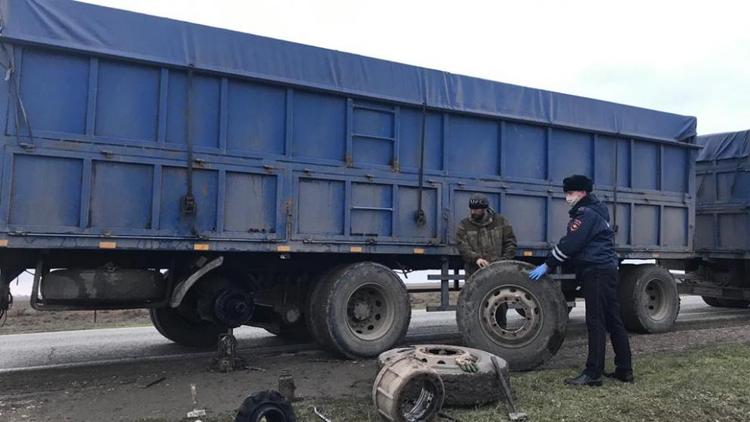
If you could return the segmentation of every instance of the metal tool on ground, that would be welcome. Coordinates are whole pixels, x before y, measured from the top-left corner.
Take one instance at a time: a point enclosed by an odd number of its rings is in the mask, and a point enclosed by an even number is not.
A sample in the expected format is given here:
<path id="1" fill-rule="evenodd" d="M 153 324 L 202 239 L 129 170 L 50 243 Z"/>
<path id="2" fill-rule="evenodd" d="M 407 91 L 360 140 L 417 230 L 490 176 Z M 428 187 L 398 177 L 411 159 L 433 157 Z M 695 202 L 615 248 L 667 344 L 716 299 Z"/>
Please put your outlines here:
<path id="1" fill-rule="evenodd" d="M 523 412 L 518 412 L 514 401 L 512 391 L 509 383 L 505 378 L 503 373 L 501 360 L 493 355 L 491 360 L 496 370 L 499 381 L 502 388 L 510 411 L 508 415 L 511 421 L 528 421 L 528 415 Z"/>
<path id="2" fill-rule="evenodd" d="M 233 329 L 229 328 L 226 333 L 219 336 L 217 355 L 213 359 L 212 357 L 210 368 L 212 371 L 216 371 L 224 373 L 231 372 L 238 369 L 243 369 L 247 366 L 245 361 L 237 354 L 237 341 L 233 333 Z"/>
<path id="3" fill-rule="evenodd" d="M 320 412 L 317 407 L 315 407 L 313 408 L 315 415 L 316 415 L 322 420 L 325 422 L 332 422 L 332 421 Z"/>

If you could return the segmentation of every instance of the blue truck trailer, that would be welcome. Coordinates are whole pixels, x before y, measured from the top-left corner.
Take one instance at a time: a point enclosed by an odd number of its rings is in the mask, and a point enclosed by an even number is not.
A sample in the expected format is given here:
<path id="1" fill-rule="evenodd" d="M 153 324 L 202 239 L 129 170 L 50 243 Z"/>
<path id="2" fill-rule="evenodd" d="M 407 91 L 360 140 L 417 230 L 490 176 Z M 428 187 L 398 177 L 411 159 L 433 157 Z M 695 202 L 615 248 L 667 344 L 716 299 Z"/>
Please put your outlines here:
<path id="1" fill-rule="evenodd" d="M 463 76 L 235 32 L 68 1 L 2 0 L 0 104 L 2 156 L 0 163 L 0 308 L 8 306 L 8 283 L 27 268 L 36 270 L 31 304 L 38 309 L 76 309 L 149 308 L 155 327 L 170 340 L 193 346 L 213 346 L 219 333 L 240 325 L 258 325 L 280 335 L 310 335 L 324 347 L 347 356 L 373 356 L 403 340 L 411 313 L 407 291 L 395 271 L 441 268 L 443 300 L 435 309 L 454 309 L 446 300 L 450 280 L 458 280 L 461 261 L 455 248 L 455 227 L 467 212 L 467 200 L 472 193 L 487 194 L 493 208 L 509 219 L 519 240 L 517 260 L 494 264 L 482 272 L 496 283 L 477 300 L 487 310 L 458 319 L 462 330 L 480 334 L 483 348 L 507 358 L 515 369 L 531 369 L 555 353 L 564 339 L 568 305 L 576 299 L 578 284 L 568 267 L 540 283 L 530 283 L 523 272 L 540 261 L 564 232 L 568 209 L 561 188 L 563 178 L 576 172 L 593 178 L 599 197 L 610 205 L 619 257 L 681 262 L 692 257 L 695 222 L 695 118 Z M 669 329 L 679 309 L 674 279 L 662 265 L 622 266 L 625 321 L 631 329 L 653 332 Z M 515 309 L 525 318 L 505 326 L 496 315 Z"/>
<path id="2" fill-rule="evenodd" d="M 695 247 L 697 258 L 688 265 L 684 282 L 679 285 L 681 293 L 701 295 L 707 304 L 717 307 L 734 307 L 745 308 L 750 305 L 750 233 L 750 155 L 750 130 L 744 131 L 697 136 L 697 144 L 702 147 L 697 158 L 696 174 L 697 178 Z"/>

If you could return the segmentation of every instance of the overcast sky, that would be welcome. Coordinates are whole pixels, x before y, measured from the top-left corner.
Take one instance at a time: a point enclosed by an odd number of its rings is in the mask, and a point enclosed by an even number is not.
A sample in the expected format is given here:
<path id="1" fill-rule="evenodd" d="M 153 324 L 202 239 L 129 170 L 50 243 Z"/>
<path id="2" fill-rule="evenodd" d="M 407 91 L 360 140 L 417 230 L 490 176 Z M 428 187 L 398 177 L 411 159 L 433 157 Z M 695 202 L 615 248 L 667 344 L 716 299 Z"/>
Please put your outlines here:
<path id="1" fill-rule="evenodd" d="M 558 1 L 442 1 L 384 0 L 372 1 L 294 0 L 84 0 L 92 3 L 261 35 L 494 80 L 618 102 L 698 117 L 698 130 L 700 134 L 748 129 L 750 122 L 750 3 L 741 1 Z"/>

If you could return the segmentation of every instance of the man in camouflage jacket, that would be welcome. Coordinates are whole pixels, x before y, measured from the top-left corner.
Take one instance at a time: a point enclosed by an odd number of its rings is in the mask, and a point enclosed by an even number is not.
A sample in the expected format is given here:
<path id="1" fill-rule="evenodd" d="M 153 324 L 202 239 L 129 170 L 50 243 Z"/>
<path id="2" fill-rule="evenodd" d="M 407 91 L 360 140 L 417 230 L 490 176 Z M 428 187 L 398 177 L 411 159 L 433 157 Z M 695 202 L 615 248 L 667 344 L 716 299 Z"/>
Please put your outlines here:
<path id="1" fill-rule="evenodd" d="M 496 261 L 514 259 L 517 243 L 512 227 L 508 220 L 490 208 L 488 199 L 482 195 L 474 194 L 469 200 L 470 216 L 462 220 L 458 226 L 456 235 L 457 247 L 465 262 L 464 268 L 468 276 Z"/>

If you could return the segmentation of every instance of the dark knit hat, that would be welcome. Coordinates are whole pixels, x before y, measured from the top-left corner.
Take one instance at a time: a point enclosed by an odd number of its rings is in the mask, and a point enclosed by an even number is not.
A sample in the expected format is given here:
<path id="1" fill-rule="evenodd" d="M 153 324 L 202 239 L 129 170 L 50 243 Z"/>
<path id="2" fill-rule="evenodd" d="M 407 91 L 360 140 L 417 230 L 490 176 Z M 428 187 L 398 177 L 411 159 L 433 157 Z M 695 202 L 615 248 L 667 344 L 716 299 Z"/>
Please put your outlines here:
<path id="1" fill-rule="evenodd" d="M 486 196 L 479 194 L 474 194 L 470 197 L 469 204 L 469 209 L 485 209 L 489 207 L 489 202 Z"/>
<path id="2" fill-rule="evenodd" d="M 563 191 L 567 192 L 570 191 L 584 191 L 590 193 L 593 189 L 593 182 L 587 177 L 583 175 L 571 175 L 573 176 L 566 177 L 563 181 Z"/>

